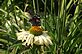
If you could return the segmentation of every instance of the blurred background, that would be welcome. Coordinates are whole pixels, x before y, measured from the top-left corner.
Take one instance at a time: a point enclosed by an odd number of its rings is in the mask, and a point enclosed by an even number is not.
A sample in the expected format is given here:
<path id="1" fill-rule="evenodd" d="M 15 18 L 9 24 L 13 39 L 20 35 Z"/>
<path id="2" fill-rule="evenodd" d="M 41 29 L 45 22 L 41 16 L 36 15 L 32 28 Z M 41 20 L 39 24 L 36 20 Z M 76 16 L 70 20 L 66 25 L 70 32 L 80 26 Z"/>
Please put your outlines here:
<path id="1" fill-rule="evenodd" d="M 37 15 L 39 16 L 41 21 L 41 25 L 43 29 L 48 31 L 49 34 L 52 38 L 53 45 L 48 47 L 44 47 L 45 51 L 44 51 L 45 53 L 43 54 L 82 54 L 82 0 L 0 0 L 0 54 L 38 54 L 38 49 L 39 51 L 38 47 L 33 47 L 29 48 L 29 47 L 22 46 L 22 42 L 17 40 L 16 32 L 20 32 L 21 29 L 23 29 L 27 31 L 28 31 L 31 26 L 30 22 L 29 21 L 29 20 L 32 16 Z"/>

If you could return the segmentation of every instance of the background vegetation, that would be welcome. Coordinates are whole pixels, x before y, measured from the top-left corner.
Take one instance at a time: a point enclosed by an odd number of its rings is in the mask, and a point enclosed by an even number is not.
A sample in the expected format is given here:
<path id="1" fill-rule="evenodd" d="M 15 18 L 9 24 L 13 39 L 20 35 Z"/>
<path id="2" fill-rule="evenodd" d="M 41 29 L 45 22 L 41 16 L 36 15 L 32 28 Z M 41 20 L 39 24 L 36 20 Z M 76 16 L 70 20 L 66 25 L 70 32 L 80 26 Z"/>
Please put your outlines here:
<path id="1" fill-rule="evenodd" d="M 82 0 L 0 0 L 0 54 L 38 54 L 37 51 L 38 53 L 38 48 L 36 47 L 30 48 L 23 46 L 22 47 L 21 41 L 18 41 L 17 39 L 16 32 L 19 32 L 20 29 L 23 29 L 28 30 L 30 27 L 30 23 L 28 21 L 30 17 L 36 14 L 40 16 L 41 20 L 41 25 L 46 31 L 47 29 L 49 33 L 53 40 L 51 41 L 53 41 L 53 45 L 48 48 L 45 48 L 44 54 L 82 54 Z"/>

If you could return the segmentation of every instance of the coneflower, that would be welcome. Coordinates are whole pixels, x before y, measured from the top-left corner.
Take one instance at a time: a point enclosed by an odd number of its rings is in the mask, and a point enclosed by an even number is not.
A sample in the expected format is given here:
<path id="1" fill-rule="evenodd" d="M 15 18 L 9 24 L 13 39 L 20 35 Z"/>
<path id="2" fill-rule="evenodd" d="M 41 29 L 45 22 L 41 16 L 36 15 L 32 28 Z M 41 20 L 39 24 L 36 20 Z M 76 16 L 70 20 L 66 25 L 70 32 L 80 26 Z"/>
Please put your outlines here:
<path id="1" fill-rule="evenodd" d="M 47 34 L 48 32 L 49 31 L 44 31 L 42 28 L 40 22 L 41 24 L 40 19 L 40 17 L 36 16 L 34 16 L 28 21 L 31 22 L 32 25 L 30 29 L 28 30 L 30 31 L 21 30 L 21 32 L 16 33 L 17 35 L 18 40 L 22 40 L 23 44 L 23 45 L 27 46 L 31 45 L 32 46 L 34 45 L 32 44 L 39 45 L 45 46 L 43 45 L 47 46 L 52 45 L 51 37 Z"/>

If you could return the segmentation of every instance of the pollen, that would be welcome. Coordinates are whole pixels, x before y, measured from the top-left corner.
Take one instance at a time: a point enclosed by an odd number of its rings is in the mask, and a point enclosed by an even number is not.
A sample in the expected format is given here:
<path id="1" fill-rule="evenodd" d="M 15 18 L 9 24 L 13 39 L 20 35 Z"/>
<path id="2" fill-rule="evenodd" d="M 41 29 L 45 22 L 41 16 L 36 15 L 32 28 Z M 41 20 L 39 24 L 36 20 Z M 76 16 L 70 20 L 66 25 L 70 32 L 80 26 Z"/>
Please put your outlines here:
<path id="1" fill-rule="evenodd" d="M 32 26 L 29 30 L 31 34 L 33 34 L 37 36 L 37 35 L 41 35 L 43 30 L 41 27 L 42 26 Z"/>

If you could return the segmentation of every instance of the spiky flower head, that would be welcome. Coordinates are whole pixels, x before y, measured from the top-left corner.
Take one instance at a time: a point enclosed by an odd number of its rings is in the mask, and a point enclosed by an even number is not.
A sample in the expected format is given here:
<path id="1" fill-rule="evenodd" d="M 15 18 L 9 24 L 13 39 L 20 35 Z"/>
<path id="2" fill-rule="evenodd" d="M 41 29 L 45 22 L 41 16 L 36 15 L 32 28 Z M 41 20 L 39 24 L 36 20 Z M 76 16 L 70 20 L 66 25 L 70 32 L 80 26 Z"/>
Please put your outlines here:
<path id="1" fill-rule="evenodd" d="M 43 45 L 48 46 L 53 44 L 51 40 L 51 38 L 47 33 L 47 31 L 43 31 L 43 34 L 42 34 L 38 36 L 36 36 L 30 33 L 29 31 L 21 30 L 21 32 L 16 33 L 17 37 L 18 40 L 22 40 L 23 44 L 22 42 L 22 45 L 29 46 L 33 46 L 33 44 L 38 45 L 45 46 Z"/>
<path id="2" fill-rule="evenodd" d="M 29 30 L 31 34 L 34 34 L 36 36 L 41 35 L 43 30 L 41 27 L 41 24 L 40 17 L 36 15 L 32 17 L 29 21 L 31 22 L 32 26 Z"/>
<path id="3" fill-rule="evenodd" d="M 29 21 L 32 23 L 31 29 L 30 27 L 29 31 L 21 30 L 21 32 L 16 33 L 17 35 L 18 40 L 22 40 L 23 44 L 23 45 L 27 46 L 31 45 L 32 47 L 33 44 L 37 45 L 41 45 L 45 46 L 43 45 L 47 46 L 52 45 L 52 42 L 50 37 L 47 33 L 47 31 L 43 31 L 42 27 L 41 29 L 40 18 L 37 16 L 32 17 Z"/>

